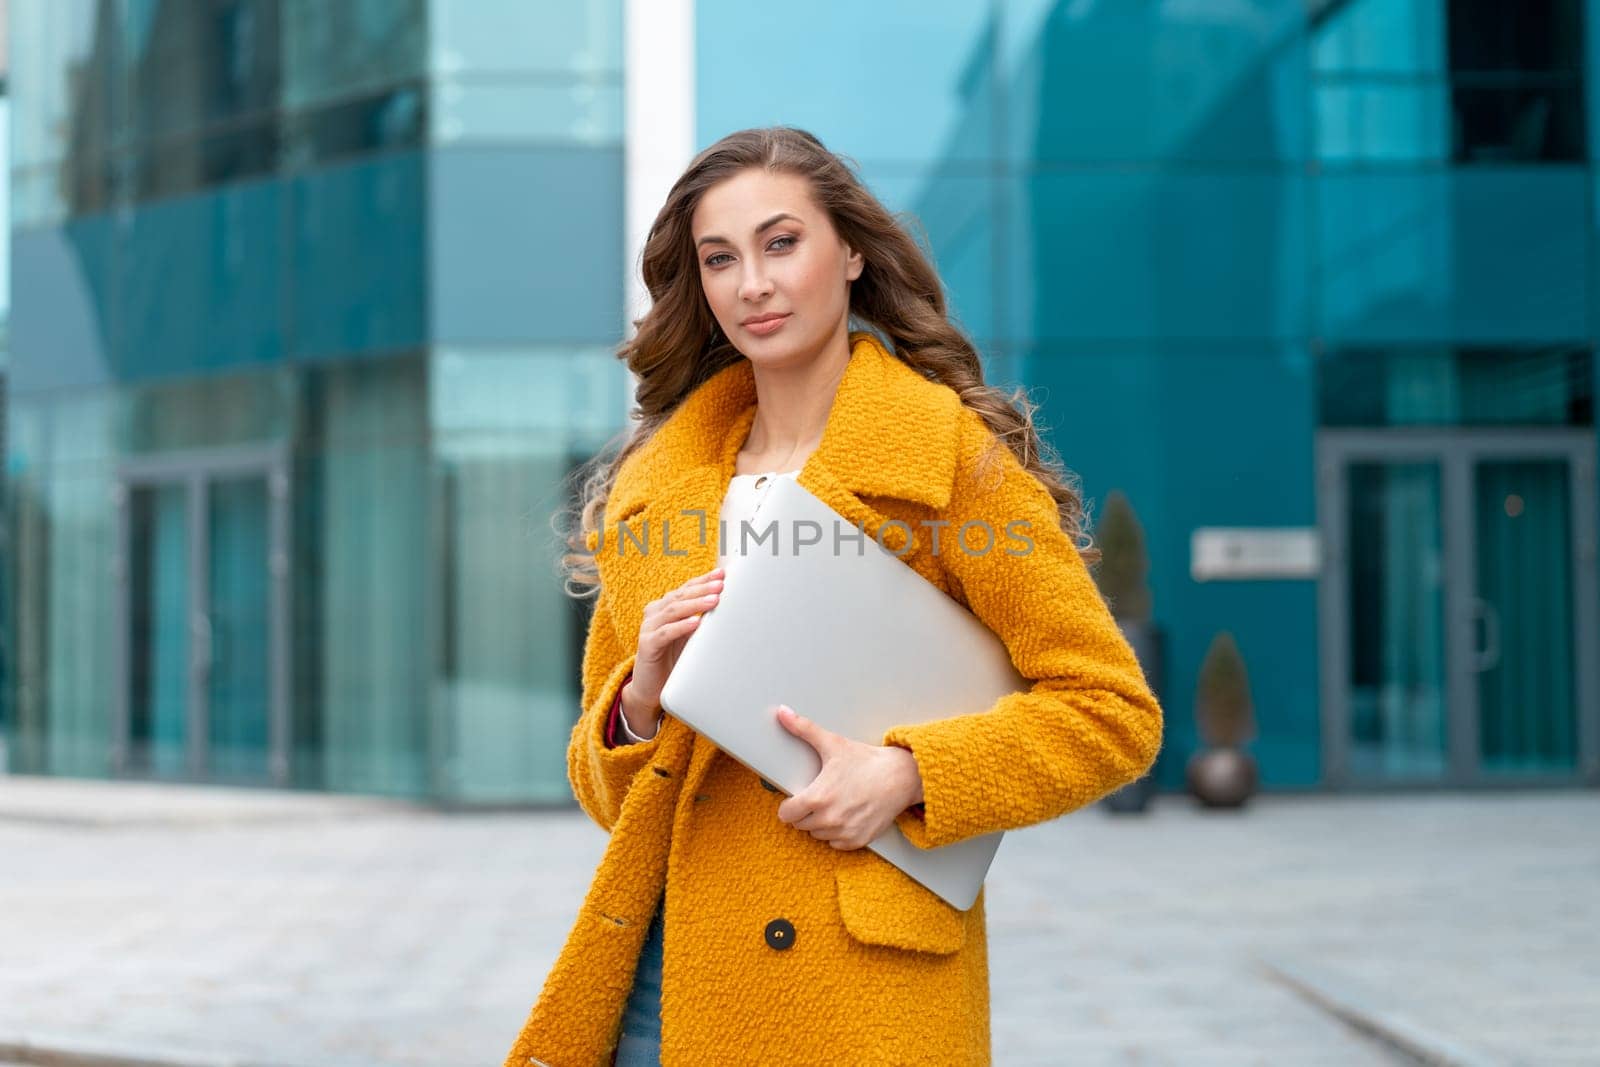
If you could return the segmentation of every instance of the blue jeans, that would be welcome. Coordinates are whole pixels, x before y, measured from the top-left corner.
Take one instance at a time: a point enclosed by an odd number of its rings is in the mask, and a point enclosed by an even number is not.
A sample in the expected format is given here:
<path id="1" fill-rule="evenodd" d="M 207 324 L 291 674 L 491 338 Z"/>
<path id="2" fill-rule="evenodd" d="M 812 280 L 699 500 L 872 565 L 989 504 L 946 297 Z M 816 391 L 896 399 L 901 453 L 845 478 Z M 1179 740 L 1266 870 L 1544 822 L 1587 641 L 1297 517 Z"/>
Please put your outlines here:
<path id="1" fill-rule="evenodd" d="M 664 934 L 663 929 L 663 906 L 658 902 L 639 960 L 632 989 L 624 1011 L 621 1034 L 614 1063 L 616 1067 L 660 1067 L 660 1005 Z"/>

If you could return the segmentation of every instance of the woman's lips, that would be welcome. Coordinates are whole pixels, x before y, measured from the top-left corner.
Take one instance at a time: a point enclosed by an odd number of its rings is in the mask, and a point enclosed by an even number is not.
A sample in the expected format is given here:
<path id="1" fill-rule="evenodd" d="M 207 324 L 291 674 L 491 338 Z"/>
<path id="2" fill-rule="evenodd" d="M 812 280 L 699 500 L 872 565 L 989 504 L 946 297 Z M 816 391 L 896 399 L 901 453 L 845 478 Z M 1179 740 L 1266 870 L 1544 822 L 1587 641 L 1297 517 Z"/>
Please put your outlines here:
<path id="1" fill-rule="evenodd" d="M 780 317 L 744 325 L 746 330 L 760 336 L 766 336 L 776 332 L 787 320 L 790 316 L 786 314 Z"/>

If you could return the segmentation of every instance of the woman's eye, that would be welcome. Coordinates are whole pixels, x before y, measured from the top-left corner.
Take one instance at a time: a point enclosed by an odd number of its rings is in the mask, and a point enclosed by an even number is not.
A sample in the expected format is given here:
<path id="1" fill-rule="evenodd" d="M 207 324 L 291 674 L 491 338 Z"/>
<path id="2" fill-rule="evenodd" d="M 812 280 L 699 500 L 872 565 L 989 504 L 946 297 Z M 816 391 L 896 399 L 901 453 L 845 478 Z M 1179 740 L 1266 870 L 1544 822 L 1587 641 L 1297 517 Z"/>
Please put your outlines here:
<path id="1" fill-rule="evenodd" d="M 781 250 L 789 247 L 798 240 L 793 235 L 784 235 L 773 240 L 769 245 L 769 249 L 779 249 L 781 243 L 788 242 Z M 720 259 L 731 258 L 725 253 L 716 253 L 705 260 L 706 267 L 716 267 Z"/>

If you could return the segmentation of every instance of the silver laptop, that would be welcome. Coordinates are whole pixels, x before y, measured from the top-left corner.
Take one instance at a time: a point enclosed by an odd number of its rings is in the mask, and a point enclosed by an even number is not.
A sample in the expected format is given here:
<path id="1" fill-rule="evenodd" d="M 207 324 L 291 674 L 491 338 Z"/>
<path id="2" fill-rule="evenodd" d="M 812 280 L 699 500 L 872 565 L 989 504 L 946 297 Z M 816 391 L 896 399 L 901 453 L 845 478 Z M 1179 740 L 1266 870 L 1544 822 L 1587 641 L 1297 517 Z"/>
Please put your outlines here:
<path id="1" fill-rule="evenodd" d="M 869 535 L 857 542 L 857 528 L 792 478 L 780 478 L 768 489 L 756 515 L 747 520 L 754 535 L 739 548 L 740 523 L 727 523 L 729 545 L 722 598 L 687 640 L 661 694 L 661 706 L 759 775 L 793 796 L 813 780 L 822 765 L 813 748 L 785 730 L 767 709 L 782 702 L 833 732 L 878 745 L 889 727 L 987 710 L 1000 697 L 1031 686 L 1012 664 L 1002 641 L 979 620 Z M 919 849 L 893 824 L 866 846 L 961 911 L 973 905 L 1003 834 L 998 831 L 934 849 Z M 940 551 L 952 550 L 950 537 L 941 537 Z"/>

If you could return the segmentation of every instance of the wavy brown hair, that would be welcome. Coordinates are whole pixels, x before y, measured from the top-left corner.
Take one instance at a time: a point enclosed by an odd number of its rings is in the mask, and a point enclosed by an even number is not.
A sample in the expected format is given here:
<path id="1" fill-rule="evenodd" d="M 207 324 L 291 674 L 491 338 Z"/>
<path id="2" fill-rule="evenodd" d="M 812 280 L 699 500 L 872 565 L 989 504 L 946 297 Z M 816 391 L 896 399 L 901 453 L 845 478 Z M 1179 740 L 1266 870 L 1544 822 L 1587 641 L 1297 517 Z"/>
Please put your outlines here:
<path id="1" fill-rule="evenodd" d="M 1065 470 L 1036 430 L 1035 406 L 1020 387 L 1010 393 L 985 383 L 977 349 L 950 319 L 941 282 L 930 260 L 902 222 L 879 202 L 844 161 L 803 128 L 779 126 L 734 131 L 701 152 L 673 185 L 647 236 L 641 270 L 653 305 L 616 353 L 638 379 L 632 431 L 619 433 L 621 449 L 612 453 L 609 446 L 572 474 L 562 536 L 569 550 L 560 561 L 568 594 L 581 597 L 598 591 L 598 573 L 584 538 L 597 529 L 616 472 L 698 385 L 744 357 L 718 329 L 701 285 L 691 230 L 692 215 L 708 189 L 750 167 L 793 174 L 808 180 L 815 204 L 827 213 L 841 241 L 864 256 L 864 269 L 850 287 L 849 316 L 887 341 L 896 356 L 928 378 L 950 386 L 1056 500 L 1062 529 L 1072 538 L 1087 563 L 1098 562 L 1076 476 Z"/>

